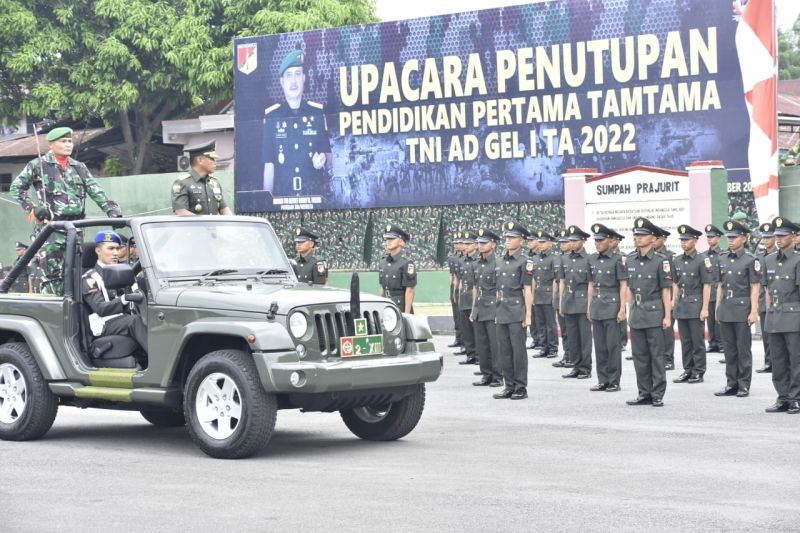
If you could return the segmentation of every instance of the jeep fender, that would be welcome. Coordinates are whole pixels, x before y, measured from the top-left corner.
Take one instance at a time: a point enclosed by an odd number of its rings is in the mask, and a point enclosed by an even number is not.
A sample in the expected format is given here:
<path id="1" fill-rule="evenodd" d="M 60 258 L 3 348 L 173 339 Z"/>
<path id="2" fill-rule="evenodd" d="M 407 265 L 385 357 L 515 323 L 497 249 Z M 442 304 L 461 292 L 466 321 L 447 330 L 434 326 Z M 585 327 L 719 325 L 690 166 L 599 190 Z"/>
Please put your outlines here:
<path id="1" fill-rule="evenodd" d="M 407 341 L 426 341 L 432 338 L 431 330 L 426 317 L 425 317 L 403 313 L 402 317 L 405 324 L 405 336 Z"/>
<path id="2" fill-rule="evenodd" d="M 253 352 L 295 351 L 295 345 L 284 325 L 280 322 L 261 320 L 205 318 L 198 320 L 186 325 L 182 330 L 180 343 L 177 354 L 182 355 L 188 342 L 196 335 L 216 335 L 241 338 Z M 181 357 L 174 358 L 173 365 L 164 376 L 173 376 Z M 254 342 L 248 341 L 252 334 Z"/>
<path id="3" fill-rule="evenodd" d="M 66 376 L 58 359 L 41 325 L 33 318 L 10 315 L 0 315 L 0 329 L 15 332 L 24 338 L 37 363 L 44 378 L 49 381 L 54 380 L 65 380 Z"/>

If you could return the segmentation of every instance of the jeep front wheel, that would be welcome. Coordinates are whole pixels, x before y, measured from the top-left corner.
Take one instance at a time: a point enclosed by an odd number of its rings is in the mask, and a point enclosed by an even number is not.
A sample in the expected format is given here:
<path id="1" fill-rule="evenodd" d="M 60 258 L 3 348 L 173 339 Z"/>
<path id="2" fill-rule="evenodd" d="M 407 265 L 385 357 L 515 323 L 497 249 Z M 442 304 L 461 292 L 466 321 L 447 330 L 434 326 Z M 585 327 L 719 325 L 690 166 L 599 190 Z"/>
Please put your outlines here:
<path id="1" fill-rule="evenodd" d="M 253 359 L 245 352 L 234 350 L 219 350 L 208 354 L 201 358 L 190 371 L 184 389 L 184 414 L 191 437 L 201 450 L 212 457 L 230 459 L 243 458 L 254 454 L 268 443 L 274 429 L 277 412 L 277 401 L 274 395 L 267 394 L 262 388 Z"/>
<path id="2" fill-rule="evenodd" d="M 58 398 L 52 393 L 43 377 L 33 356 L 27 346 L 22 343 L 8 343 L 0 346 L 0 439 L 20 441 L 37 439 L 45 434 L 51 428 L 56 416 L 58 407 Z"/>
<path id="3" fill-rule="evenodd" d="M 345 424 L 353 434 L 365 440 L 382 441 L 396 440 L 405 436 L 413 430 L 419 422 L 424 408 L 425 398 L 425 384 L 418 384 L 412 394 L 396 402 L 380 406 L 369 406 L 350 409 L 339 411 Z"/>

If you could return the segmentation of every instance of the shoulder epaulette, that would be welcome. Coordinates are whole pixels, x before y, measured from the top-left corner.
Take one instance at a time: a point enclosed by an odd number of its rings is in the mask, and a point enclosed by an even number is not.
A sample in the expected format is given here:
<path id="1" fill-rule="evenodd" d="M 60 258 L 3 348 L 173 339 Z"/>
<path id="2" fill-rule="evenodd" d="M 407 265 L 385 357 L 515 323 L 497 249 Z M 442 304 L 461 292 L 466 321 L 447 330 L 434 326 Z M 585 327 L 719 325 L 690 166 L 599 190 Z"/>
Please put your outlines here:
<path id="1" fill-rule="evenodd" d="M 322 110 L 324 106 L 320 103 L 311 101 L 307 101 L 308 104 L 313 107 L 318 109 Z"/>
<path id="2" fill-rule="evenodd" d="M 264 114 L 266 115 L 279 108 L 281 104 L 279 103 L 277 103 L 265 109 Z"/>

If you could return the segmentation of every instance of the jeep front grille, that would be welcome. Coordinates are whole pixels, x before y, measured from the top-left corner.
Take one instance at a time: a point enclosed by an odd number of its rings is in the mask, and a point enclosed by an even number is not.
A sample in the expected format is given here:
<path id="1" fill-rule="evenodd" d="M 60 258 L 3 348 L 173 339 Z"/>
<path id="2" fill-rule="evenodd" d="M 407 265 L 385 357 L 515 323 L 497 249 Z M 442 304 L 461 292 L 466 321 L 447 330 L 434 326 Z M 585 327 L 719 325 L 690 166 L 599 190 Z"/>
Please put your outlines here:
<path id="1" fill-rule="evenodd" d="M 338 356 L 339 352 L 339 339 L 344 336 L 350 336 L 354 334 L 353 324 L 351 318 L 351 313 L 349 312 L 314 312 L 314 319 L 315 330 L 318 341 L 320 352 L 322 356 Z M 361 317 L 366 319 L 368 328 L 368 334 L 381 334 L 382 332 L 380 316 L 378 311 L 364 311 Z"/>

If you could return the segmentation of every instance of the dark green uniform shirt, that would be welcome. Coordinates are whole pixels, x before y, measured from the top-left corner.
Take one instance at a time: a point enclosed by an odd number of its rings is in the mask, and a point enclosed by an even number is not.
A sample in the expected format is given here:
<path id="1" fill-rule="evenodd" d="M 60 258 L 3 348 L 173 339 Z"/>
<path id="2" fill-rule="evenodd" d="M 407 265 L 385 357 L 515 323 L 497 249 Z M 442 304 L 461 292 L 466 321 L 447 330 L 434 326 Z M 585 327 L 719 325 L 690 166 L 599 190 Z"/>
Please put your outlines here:
<path id="1" fill-rule="evenodd" d="M 313 254 L 309 254 L 305 257 L 299 255 L 296 259 L 298 266 L 298 281 L 306 283 L 310 283 L 322 285 L 326 283 L 328 276 L 328 269 L 326 261 L 316 258 Z"/>
<path id="2" fill-rule="evenodd" d="M 722 299 L 718 303 L 716 319 L 721 322 L 746 322 L 751 310 L 750 294 L 751 284 L 761 282 L 761 263 L 743 247 L 736 252 L 729 252 L 719 256 L 718 274 L 722 291 Z"/>
<path id="3" fill-rule="evenodd" d="M 405 257 L 404 257 L 401 251 L 397 256 L 385 255 L 379 263 L 379 282 L 384 290 L 384 296 L 391 299 L 394 303 L 400 307 L 401 313 L 405 308 L 405 289 L 408 287 L 415 287 L 417 282 L 414 263 Z"/>
<path id="4" fill-rule="evenodd" d="M 765 329 L 768 333 L 800 332 L 800 253 L 790 251 L 786 256 L 779 251 L 766 256 L 763 270 L 762 283 L 766 286 L 771 298 L 771 305 L 767 310 Z"/>
<path id="5" fill-rule="evenodd" d="M 534 265 L 534 279 L 536 284 L 534 294 L 534 305 L 540 305 L 553 304 L 553 282 L 556 278 L 557 270 L 560 266 L 560 259 L 551 252 L 540 252 L 533 257 Z"/>
<path id="6" fill-rule="evenodd" d="M 591 254 L 588 258 L 589 270 L 589 279 L 594 287 L 594 295 L 591 304 L 591 319 L 596 320 L 603 320 L 616 319 L 619 312 L 621 303 L 620 294 L 620 282 L 628 278 L 624 256 L 612 252 Z"/>
<path id="7" fill-rule="evenodd" d="M 511 256 L 506 251 L 496 262 L 497 295 L 496 314 L 496 324 L 506 324 L 524 321 L 526 313 L 524 297 L 524 285 L 531 285 L 533 277 L 533 263 L 521 249 Z"/>
<path id="8" fill-rule="evenodd" d="M 472 310 L 472 289 L 474 285 L 474 275 L 473 270 L 478 254 L 472 256 L 466 255 L 461 263 L 459 279 L 461 280 L 461 285 L 458 303 L 459 310 L 464 311 Z"/>
<path id="9" fill-rule="evenodd" d="M 497 295 L 496 274 L 496 259 L 494 253 L 487 258 L 481 256 L 475 261 L 473 270 L 475 282 L 478 294 L 473 312 L 474 320 L 481 321 L 494 321 L 496 317 L 496 299 Z"/>
<path id="10" fill-rule="evenodd" d="M 185 209 L 199 215 L 216 215 L 227 206 L 220 183 L 213 175 L 201 176 L 192 168 L 189 174 L 178 178 L 172 185 L 172 210 Z"/>
<path id="11" fill-rule="evenodd" d="M 673 264 L 675 268 L 675 282 L 678 292 L 678 296 L 673 313 L 675 319 L 699 319 L 702 308 L 704 284 L 711 284 L 713 276 L 713 268 L 711 259 L 695 250 L 690 254 L 684 253 L 673 257 Z"/>
<path id="12" fill-rule="evenodd" d="M 762 284 L 759 291 L 759 313 L 766 313 L 767 310 L 766 305 L 766 287 Z M 761 261 L 762 267 L 762 275 L 766 264 L 766 258 L 769 254 L 766 250 L 762 250 L 757 254 L 757 258 Z M 775 249 L 770 253 L 776 253 Z"/>
<path id="13" fill-rule="evenodd" d="M 716 302 L 717 287 L 719 286 L 719 275 L 718 266 L 721 252 L 723 251 L 717 246 L 709 249 L 702 254 L 709 258 L 712 264 L 712 280 L 710 302 Z"/>
<path id="14" fill-rule="evenodd" d="M 641 256 L 638 250 L 628 255 L 626 259 L 629 288 L 632 295 L 629 322 L 630 327 L 634 329 L 661 328 L 665 314 L 662 297 L 662 289 L 671 287 L 673 282 L 670 262 L 667 257 L 657 253 L 651 248 L 647 255 Z"/>
<path id="15" fill-rule="evenodd" d="M 571 252 L 567 255 L 562 257 L 562 262 L 563 278 L 565 281 L 564 293 L 561 303 L 562 306 L 561 311 L 565 314 L 575 314 L 586 313 L 588 309 L 588 296 L 589 268 L 588 253 L 583 249 L 579 252 Z"/>

